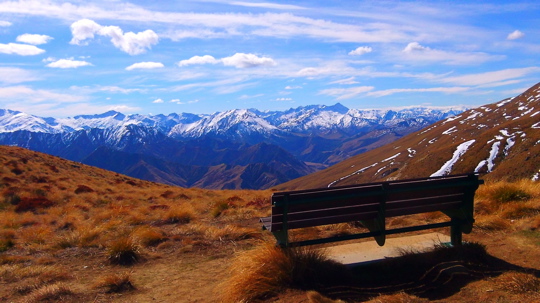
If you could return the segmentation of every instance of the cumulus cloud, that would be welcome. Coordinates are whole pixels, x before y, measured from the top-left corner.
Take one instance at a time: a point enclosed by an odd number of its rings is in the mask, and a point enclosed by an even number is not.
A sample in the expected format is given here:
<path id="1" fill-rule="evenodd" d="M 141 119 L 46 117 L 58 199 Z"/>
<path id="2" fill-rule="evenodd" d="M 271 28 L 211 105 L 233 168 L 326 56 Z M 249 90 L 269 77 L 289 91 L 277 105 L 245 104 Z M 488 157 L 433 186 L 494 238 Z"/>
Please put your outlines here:
<path id="1" fill-rule="evenodd" d="M 48 43 L 49 41 L 53 39 L 53 38 L 47 35 L 31 34 L 22 34 L 24 35 L 19 35 L 16 39 L 17 42 L 21 42 L 34 45 L 39 45 Z"/>
<path id="2" fill-rule="evenodd" d="M 277 64 L 272 58 L 266 57 L 260 57 L 254 54 L 237 53 L 232 56 L 219 59 L 214 58 L 213 56 L 208 55 L 191 57 L 190 59 L 178 61 L 177 65 L 181 67 L 190 65 L 213 64 L 221 63 L 226 66 L 233 66 L 237 68 L 249 68 L 261 66 L 273 66 Z"/>
<path id="3" fill-rule="evenodd" d="M 114 46 L 123 51 L 131 55 L 135 55 L 144 53 L 154 45 L 158 43 L 159 37 L 154 31 L 148 30 L 138 33 L 130 32 L 124 33 L 120 27 L 116 26 L 102 26 L 92 20 L 87 19 L 83 19 L 73 23 L 71 26 L 71 30 L 73 38 L 69 43 L 76 45 L 86 45 L 88 39 L 93 39 L 97 35 L 109 37 Z"/>
<path id="4" fill-rule="evenodd" d="M 178 66 L 182 67 L 185 66 L 191 65 L 208 64 L 216 64 L 220 62 L 221 61 L 216 59 L 212 56 L 208 55 L 203 55 L 205 56 L 194 56 L 189 59 L 178 62 Z"/>
<path id="5" fill-rule="evenodd" d="M 292 101 L 292 98 L 287 98 L 281 97 L 283 98 L 276 98 L 276 101 Z"/>
<path id="6" fill-rule="evenodd" d="M 515 31 L 509 34 L 508 33 L 507 40 L 514 40 L 519 39 L 525 36 L 526 35 L 522 32 L 518 30 L 515 30 Z"/>
<path id="7" fill-rule="evenodd" d="M 45 52 L 45 50 L 39 48 L 33 45 L 20 44 L 16 43 L 12 43 L 4 44 L 0 43 L 0 53 L 8 54 L 12 54 L 24 56 L 28 56 L 41 54 Z"/>
<path id="8" fill-rule="evenodd" d="M 88 62 L 84 61 L 75 60 L 69 59 L 61 59 L 50 63 L 46 65 L 47 67 L 56 68 L 60 68 L 64 69 L 69 68 L 76 68 L 84 66 L 91 66 L 92 64 Z"/>
<path id="9" fill-rule="evenodd" d="M 371 47 L 361 46 L 363 47 L 359 47 L 354 50 L 349 52 L 348 54 L 350 55 L 354 55 L 358 56 L 359 55 L 363 55 L 372 52 L 372 48 Z"/>
<path id="10" fill-rule="evenodd" d="M 151 102 L 155 104 L 164 103 L 164 102 L 165 101 L 160 98 L 157 99 Z"/>
<path id="11" fill-rule="evenodd" d="M 6 21 L 0 20 L 0 27 L 8 27 L 12 25 L 12 23 L 8 21 Z"/>
<path id="12" fill-rule="evenodd" d="M 248 68 L 260 66 L 273 66 L 277 63 L 272 59 L 268 57 L 259 57 L 253 54 L 237 53 L 230 57 L 222 58 L 221 60 L 225 66 L 233 66 L 237 68 Z"/>
<path id="13" fill-rule="evenodd" d="M 342 88 L 335 88 L 322 90 L 318 93 L 321 95 L 326 95 L 336 97 L 337 100 L 349 99 L 357 96 L 363 93 L 365 93 L 373 90 L 375 88 L 372 86 L 358 86 L 360 87 Z"/>
<path id="14" fill-rule="evenodd" d="M 126 70 L 143 69 L 148 69 L 163 68 L 164 66 L 162 63 L 158 62 L 139 62 L 126 67 Z"/>

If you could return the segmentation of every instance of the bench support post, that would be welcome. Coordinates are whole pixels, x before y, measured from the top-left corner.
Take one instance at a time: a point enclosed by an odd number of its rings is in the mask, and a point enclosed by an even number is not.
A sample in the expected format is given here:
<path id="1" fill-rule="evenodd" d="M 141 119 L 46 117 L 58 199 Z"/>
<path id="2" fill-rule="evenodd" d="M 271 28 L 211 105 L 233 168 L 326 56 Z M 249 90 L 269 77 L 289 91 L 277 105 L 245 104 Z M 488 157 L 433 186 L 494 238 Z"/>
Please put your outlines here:
<path id="1" fill-rule="evenodd" d="M 454 220 L 453 218 L 452 222 L 453 220 L 451 227 L 451 244 L 454 246 L 458 246 L 462 245 L 462 231 L 461 224 L 460 220 Z"/>

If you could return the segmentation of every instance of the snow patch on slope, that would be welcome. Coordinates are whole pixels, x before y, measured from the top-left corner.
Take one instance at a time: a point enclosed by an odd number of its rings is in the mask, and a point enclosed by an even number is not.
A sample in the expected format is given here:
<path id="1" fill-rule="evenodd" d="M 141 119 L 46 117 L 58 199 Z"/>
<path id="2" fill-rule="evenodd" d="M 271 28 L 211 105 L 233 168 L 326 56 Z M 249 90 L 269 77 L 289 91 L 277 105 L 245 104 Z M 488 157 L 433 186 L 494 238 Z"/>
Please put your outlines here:
<path id="1" fill-rule="evenodd" d="M 468 149 L 476 140 L 473 139 L 465 142 L 459 145 L 454 152 L 453 157 L 449 160 L 437 171 L 430 176 L 432 177 L 439 176 L 443 176 L 449 174 L 451 171 L 453 166 L 460 158 L 460 157 L 466 153 Z"/>

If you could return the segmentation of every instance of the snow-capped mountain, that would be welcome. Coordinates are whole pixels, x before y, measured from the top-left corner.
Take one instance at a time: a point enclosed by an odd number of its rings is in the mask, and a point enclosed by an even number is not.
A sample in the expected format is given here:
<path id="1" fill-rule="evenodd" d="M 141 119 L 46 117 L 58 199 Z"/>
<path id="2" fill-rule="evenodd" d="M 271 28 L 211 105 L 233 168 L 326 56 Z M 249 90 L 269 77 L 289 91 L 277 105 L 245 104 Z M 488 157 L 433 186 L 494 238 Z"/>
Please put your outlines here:
<path id="1" fill-rule="evenodd" d="M 340 104 L 332 106 L 313 105 L 282 111 L 265 112 L 252 109 L 231 110 L 207 115 L 197 115 L 188 113 L 164 115 L 126 115 L 113 111 L 97 115 L 82 115 L 66 118 L 44 118 L 9 110 L 0 110 L 0 144 L 18 146 L 109 169 L 136 177 L 185 186 L 207 186 L 213 188 L 224 188 L 228 186 L 239 186 L 245 188 L 265 188 L 305 175 L 352 156 L 383 145 L 440 120 L 460 112 L 459 110 L 441 110 L 422 108 L 398 110 L 365 110 L 349 109 Z M 225 185 L 212 177 L 205 177 L 208 169 L 227 177 L 236 176 L 235 182 Z M 182 178 L 193 174 L 203 179 Z M 253 178 L 248 181 L 241 178 Z"/>
<path id="2" fill-rule="evenodd" d="M 458 115 L 444 119 L 420 131 L 406 136 L 387 145 L 350 158 L 331 167 L 308 176 L 280 185 L 280 189 L 297 189 L 309 187 L 330 187 L 386 180 L 403 179 L 466 173 L 480 173 L 484 179 L 501 180 L 518 180 L 522 178 L 540 180 L 540 82 L 518 96 L 466 111 Z"/>

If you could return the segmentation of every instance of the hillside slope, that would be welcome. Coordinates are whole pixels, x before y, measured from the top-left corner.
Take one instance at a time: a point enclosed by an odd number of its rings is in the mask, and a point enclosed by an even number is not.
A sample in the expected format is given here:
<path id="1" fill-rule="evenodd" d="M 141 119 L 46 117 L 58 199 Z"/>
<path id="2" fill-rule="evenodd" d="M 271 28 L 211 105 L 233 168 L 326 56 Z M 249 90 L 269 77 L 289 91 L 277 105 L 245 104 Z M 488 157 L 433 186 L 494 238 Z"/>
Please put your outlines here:
<path id="1" fill-rule="evenodd" d="M 508 180 L 527 179 L 538 179 L 540 174 L 540 82 L 518 96 L 466 111 L 457 116 L 448 118 L 420 131 L 406 136 L 390 144 L 350 158 L 325 170 L 279 185 L 276 189 L 292 189 L 339 186 L 385 180 L 412 178 L 476 172 L 482 174 L 484 179 Z"/>

